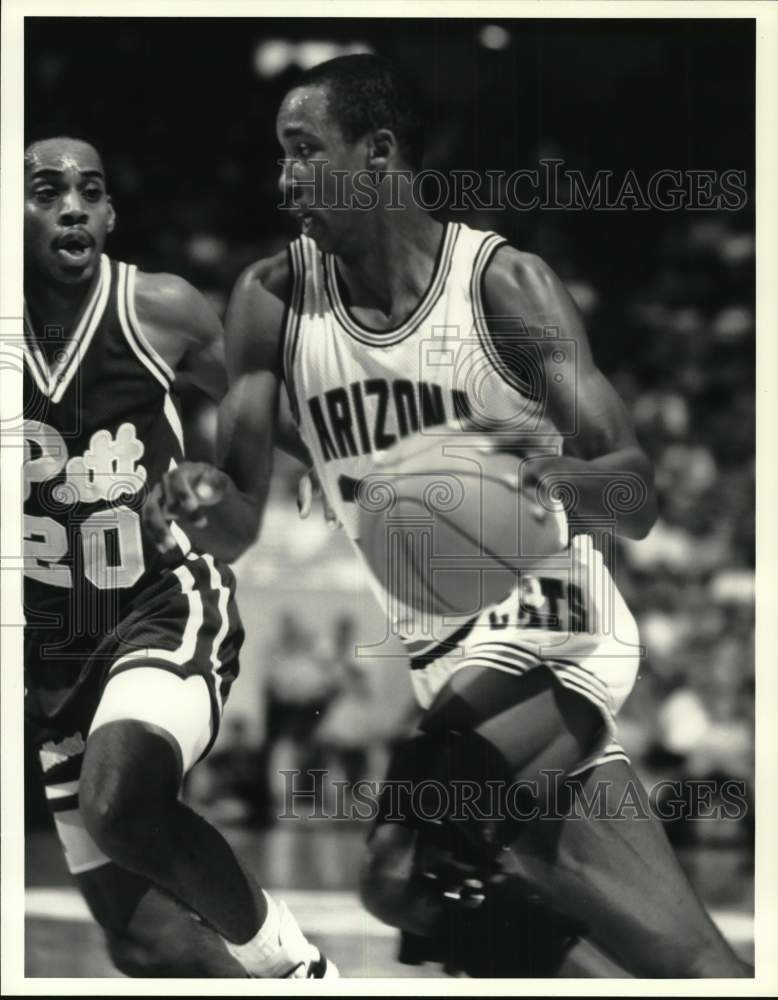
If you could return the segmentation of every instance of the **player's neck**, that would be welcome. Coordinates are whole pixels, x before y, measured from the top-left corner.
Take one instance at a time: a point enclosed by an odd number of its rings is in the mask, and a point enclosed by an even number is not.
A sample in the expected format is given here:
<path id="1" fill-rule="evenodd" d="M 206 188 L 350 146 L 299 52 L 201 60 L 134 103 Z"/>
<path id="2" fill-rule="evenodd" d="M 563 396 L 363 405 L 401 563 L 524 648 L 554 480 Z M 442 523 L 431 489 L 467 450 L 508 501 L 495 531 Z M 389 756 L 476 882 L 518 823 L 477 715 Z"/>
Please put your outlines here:
<path id="1" fill-rule="evenodd" d="M 442 224 L 420 209 L 407 208 L 393 214 L 381 212 L 374 213 L 370 223 L 370 231 L 362 242 L 358 253 L 338 255 L 338 270 L 352 305 L 378 309 L 388 317 L 397 320 L 397 312 L 407 311 L 409 304 L 414 305 L 413 299 L 422 297 L 431 279 L 444 231 Z"/>
<path id="2" fill-rule="evenodd" d="M 55 340 L 67 339 L 74 330 L 85 304 L 92 293 L 99 276 L 99 269 L 95 269 L 95 276 L 86 284 L 69 285 L 56 283 L 26 272 L 24 279 L 24 289 L 25 305 L 33 324 L 33 333 L 44 349 L 51 339 L 51 335 L 44 335 L 44 331 L 56 328 L 61 332 Z"/>

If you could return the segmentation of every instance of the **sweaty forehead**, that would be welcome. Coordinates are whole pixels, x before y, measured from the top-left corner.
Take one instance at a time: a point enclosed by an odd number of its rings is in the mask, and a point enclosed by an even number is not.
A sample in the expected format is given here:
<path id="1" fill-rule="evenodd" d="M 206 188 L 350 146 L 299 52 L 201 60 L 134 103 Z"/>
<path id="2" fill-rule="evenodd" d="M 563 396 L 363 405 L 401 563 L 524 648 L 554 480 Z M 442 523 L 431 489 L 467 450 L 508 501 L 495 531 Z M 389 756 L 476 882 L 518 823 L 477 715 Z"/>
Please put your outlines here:
<path id="1" fill-rule="evenodd" d="M 103 164 L 97 151 L 89 144 L 73 140 L 44 140 L 29 147 L 25 153 L 25 167 L 28 172 L 48 169 L 60 171 L 74 170 L 80 172 L 97 170 L 104 175 Z"/>
<path id="2" fill-rule="evenodd" d="M 279 135 L 283 136 L 285 130 L 302 129 L 321 131 L 333 126 L 329 114 L 329 103 L 327 89 L 321 86 L 298 87 L 289 92 L 283 100 L 278 113 L 277 124 Z"/>

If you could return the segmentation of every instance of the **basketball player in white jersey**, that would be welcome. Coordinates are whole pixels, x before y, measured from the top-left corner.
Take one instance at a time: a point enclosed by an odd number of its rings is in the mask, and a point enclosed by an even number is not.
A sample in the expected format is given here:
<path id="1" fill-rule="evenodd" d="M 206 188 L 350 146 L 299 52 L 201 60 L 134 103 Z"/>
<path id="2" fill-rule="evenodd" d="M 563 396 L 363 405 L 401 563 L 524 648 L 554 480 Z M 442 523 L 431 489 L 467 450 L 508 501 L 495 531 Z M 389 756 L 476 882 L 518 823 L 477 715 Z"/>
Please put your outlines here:
<path id="1" fill-rule="evenodd" d="M 145 273 L 102 252 L 116 219 L 101 158 L 91 144 L 59 136 L 31 144 L 25 152 L 24 258 L 25 722 L 39 754 L 46 795 L 70 871 L 106 936 L 111 957 L 122 972 L 135 976 L 324 978 L 332 969 L 302 934 L 291 914 L 254 884 L 220 833 L 178 799 L 183 776 L 212 747 L 230 687 L 238 672 L 238 654 L 243 638 L 232 571 L 190 536 L 178 531 L 171 551 L 161 554 L 141 535 L 140 512 L 147 490 L 184 457 L 184 432 L 175 399 L 179 378 L 184 377 L 217 402 L 226 391 L 220 321 L 200 294 L 178 275 Z"/>
<path id="2" fill-rule="evenodd" d="M 453 427 L 505 428 L 507 417 L 524 415 L 512 428 L 517 440 L 531 430 L 564 447 L 531 465 L 537 482 L 552 477 L 576 488 L 570 518 L 585 526 L 607 519 L 621 536 L 641 538 L 655 520 L 651 465 L 636 440 L 625 407 L 594 363 L 580 316 L 564 287 L 544 261 L 509 247 L 502 238 L 454 223 L 443 225 L 414 203 L 412 177 L 420 165 L 425 134 L 416 96 L 384 60 L 362 55 L 339 58 L 307 71 L 281 102 L 276 129 L 284 154 L 281 191 L 300 221 L 302 234 L 287 251 L 247 268 L 233 294 L 227 320 L 228 369 L 232 385 L 220 411 L 221 470 L 190 463 L 167 475 L 146 509 L 146 525 L 161 547 L 172 544 L 169 523 L 198 524 L 217 541 L 225 523 L 232 527 L 232 544 L 245 549 L 256 537 L 257 505 L 270 471 L 265 424 L 283 380 L 305 447 L 329 503 L 357 547 L 355 510 L 360 484 L 396 441 Z M 537 926 L 563 938 L 581 934 L 632 975 L 650 977 L 744 976 L 748 974 L 710 920 L 681 871 L 615 736 L 615 715 L 629 693 L 637 672 L 637 630 L 590 533 L 577 533 L 570 544 L 570 561 L 594 582 L 585 592 L 558 586 L 563 575 L 539 567 L 508 600 L 458 627 L 420 636 L 407 608 L 392 623 L 405 632 L 413 686 L 426 712 L 418 735 L 390 767 L 392 779 L 529 783 L 529 806 L 547 806 L 542 777 L 553 771 L 578 780 L 588 794 L 607 786 L 611 803 L 632 787 L 642 813 L 492 825 L 444 823 L 443 835 L 417 816 L 394 823 L 384 807 L 370 839 L 362 896 L 369 910 L 410 934 L 434 937 L 444 919 L 445 871 L 418 859 L 429 849 L 458 863 L 481 853 L 488 871 L 507 850 L 527 887 L 528 909 L 518 913 L 507 948 L 540 947 Z M 612 485 L 627 484 L 637 500 L 614 510 Z M 616 626 L 587 626 L 605 614 L 605 601 Z M 483 974 L 503 974 L 504 963 L 485 961 Z M 537 962 L 535 974 L 548 973 L 548 963 Z M 537 423 L 542 406 L 550 423 Z"/>

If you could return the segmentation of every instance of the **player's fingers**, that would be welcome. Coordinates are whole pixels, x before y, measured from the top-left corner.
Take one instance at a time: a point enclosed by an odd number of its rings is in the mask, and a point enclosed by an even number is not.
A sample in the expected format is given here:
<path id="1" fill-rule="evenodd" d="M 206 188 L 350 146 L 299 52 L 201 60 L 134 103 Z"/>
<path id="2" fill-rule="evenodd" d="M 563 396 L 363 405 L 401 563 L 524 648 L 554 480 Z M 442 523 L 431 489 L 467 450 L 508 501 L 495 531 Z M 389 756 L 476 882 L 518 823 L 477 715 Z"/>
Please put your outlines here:
<path id="1" fill-rule="evenodd" d="M 197 511 L 200 504 L 194 488 L 194 470 L 186 463 L 166 473 L 162 478 L 166 509 L 171 516 L 192 515 Z"/>
<path id="2" fill-rule="evenodd" d="M 332 530 L 338 529 L 341 525 L 336 512 L 330 505 L 322 491 L 321 495 L 321 499 L 325 521 L 328 527 Z"/>
<path id="3" fill-rule="evenodd" d="M 147 498 L 142 509 L 141 518 L 143 529 L 154 545 L 163 553 L 175 548 L 176 544 L 169 527 L 169 521 L 163 510 L 164 495 L 161 486 L 157 484 Z"/>
<path id="4" fill-rule="evenodd" d="M 300 518 L 305 519 L 310 515 L 313 501 L 313 483 L 310 473 L 305 473 L 299 478 L 297 486 L 297 505 Z"/>
<path id="5" fill-rule="evenodd" d="M 308 472 L 314 498 L 323 495 L 323 492 L 320 480 L 315 469 L 311 468 Z"/>
<path id="6" fill-rule="evenodd" d="M 205 465 L 194 482 L 194 493 L 198 506 L 213 506 L 219 503 L 226 494 L 230 481 L 227 474 L 213 466 Z"/>

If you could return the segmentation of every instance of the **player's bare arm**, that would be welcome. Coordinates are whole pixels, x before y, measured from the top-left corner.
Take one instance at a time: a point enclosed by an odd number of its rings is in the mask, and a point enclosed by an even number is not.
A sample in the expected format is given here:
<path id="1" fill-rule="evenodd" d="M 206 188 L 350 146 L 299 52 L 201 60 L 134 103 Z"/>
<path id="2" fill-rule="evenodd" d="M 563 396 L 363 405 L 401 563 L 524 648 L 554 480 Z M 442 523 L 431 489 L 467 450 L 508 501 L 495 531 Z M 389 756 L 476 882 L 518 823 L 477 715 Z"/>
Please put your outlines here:
<path id="1" fill-rule="evenodd" d="M 531 473 L 537 481 L 550 474 L 570 479 L 578 492 L 577 512 L 581 515 L 610 513 L 603 505 L 603 474 L 642 483 L 646 498 L 638 510 L 618 516 L 618 533 L 631 538 L 643 538 L 657 519 L 652 464 L 637 441 L 626 406 L 595 363 L 579 310 L 559 278 L 541 258 L 505 246 L 498 250 L 484 278 L 484 300 L 490 332 L 494 338 L 524 336 L 541 348 L 545 370 L 545 401 L 548 415 L 555 423 L 561 415 L 576 411 L 576 434 L 565 439 L 563 455 L 530 462 Z M 557 339 L 544 337 L 544 328 L 557 327 L 562 338 L 575 342 L 575 352 L 567 352 L 560 371 Z M 556 353 L 552 370 L 551 355 Z"/>
<path id="2" fill-rule="evenodd" d="M 281 353 L 281 342 L 287 306 L 291 292 L 291 275 L 286 250 L 274 256 L 258 261 L 247 268 L 239 279 L 230 302 L 226 321 L 232 346 L 228 360 L 228 373 L 231 384 L 245 372 L 270 372 L 278 383 L 279 402 L 275 430 L 275 443 L 307 467 L 311 465 L 310 456 L 298 432 L 282 386 Z"/>
<path id="3" fill-rule="evenodd" d="M 171 549 L 177 544 L 168 524 L 174 519 L 194 541 L 220 557 L 233 562 L 256 540 L 268 491 L 279 396 L 278 350 L 285 311 L 285 295 L 288 279 L 285 273 L 286 254 L 251 265 L 238 281 L 227 311 L 225 344 L 229 389 L 219 405 L 217 451 L 219 468 L 203 463 L 185 462 L 165 476 L 144 507 L 144 525 L 162 551 Z"/>
<path id="4" fill-rule="evenodd" d="M 162 273 L 139 273 L 137 277 L 135 305 L 139 321 L 151 344 L 176 374 L 176 381 L 195 385 L 217 403 L 224 397 L 227 388 L 222 325 L 215 311 L 206 298 L 184 279 L 174 274 Z"/>

